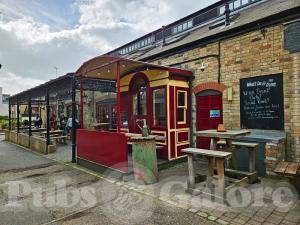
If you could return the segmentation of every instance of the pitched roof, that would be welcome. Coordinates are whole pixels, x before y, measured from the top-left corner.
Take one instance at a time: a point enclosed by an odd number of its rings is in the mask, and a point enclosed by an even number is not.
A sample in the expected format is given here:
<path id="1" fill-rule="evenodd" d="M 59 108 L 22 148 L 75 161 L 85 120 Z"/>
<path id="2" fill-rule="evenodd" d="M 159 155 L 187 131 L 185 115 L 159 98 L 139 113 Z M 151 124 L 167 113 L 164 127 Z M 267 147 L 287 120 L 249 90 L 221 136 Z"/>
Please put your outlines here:
<path id="1" fill-rule="evenodd" d="M 276 15 L 293 10 L 293 14 L 297 14 L 300 18 L 300 0 L 266 0 L 242 10 L 236 14 L 235 18 L 228 27 L 223 25 L 210 30 L 210 27 L 217 22 L 213 22 L 183 35 L 176 40 L 167 44 L 163 46 L 161 44 L 157 45 L 154 44 L 152 47 L 147 50 L 142 51 L 142 50 L 136 52 L 132 54 L 127 55 L 126 58 L 138 60 L 146 60 L 162 54 L 167 54 L 177 49 L 194 43 L 203 41 L 203 43 L 213 39 L 214 36 L 219 36 L 224 33 L 236 33 L 238 29 L 241 29 L 246 26 L 251 24 L 259 29 L 259 22 Z"/>

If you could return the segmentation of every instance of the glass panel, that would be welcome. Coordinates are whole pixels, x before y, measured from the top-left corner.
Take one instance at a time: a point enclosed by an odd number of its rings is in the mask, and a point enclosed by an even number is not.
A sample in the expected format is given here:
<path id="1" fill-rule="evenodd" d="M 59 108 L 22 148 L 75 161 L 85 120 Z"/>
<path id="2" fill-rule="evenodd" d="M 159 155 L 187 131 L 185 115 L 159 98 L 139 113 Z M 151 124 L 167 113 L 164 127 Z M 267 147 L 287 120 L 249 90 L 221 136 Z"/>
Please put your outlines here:
<path id="1" fill-rule="evenodd" d="M 166 124 L 166 112 L 165 108 L 166 102 L 165 103 L 166 93 L 165 88 L 161 88 L 163 89 L 158 89 L 154 90 L 153 94 L 154 112 L 154 125 L 161 126 L 165 126 Z"/>
<path id="2" fill-rule="evenodd" d="M 225 6 L 223 6 L 219 8 L 219 15 L 223 15 L 225 12 Z"/>
<path id="3" fill-rule="evenodd" d="M 186 23 L 184 23 L 183 26 L 183 30 L 186 30 L 188 28 L 188 24 Z"/>
<path id="4" fill-rule="evenodd" d="M 185 120 L 185 109 L 183 108 L 177 108 L 177 122 L 184 122 Z"/>
<path id="5" fill-rule="evenodd" d="M 186 106 L 185 99 L 186 101 L 186 93 L 184 92 L 178 92 L 178 106 L 181 107 L 179 106 L 183 107 Z"/>
<path id="6" fill-rule="evenodd" d="M 229 5 L 229 9 L 232 10 L 234 9 L 234 6 L 232 1 Z"/>
<path id="7" fill-rule="evenodd" d="M 249 0 L 242 0 L 242 5 L 248 4 L 249 2 Z"/>
<path id="8" fill-rule="evenodd" d="M 121 112 L 121 126 L 125 128 L 128 128 L 128 113 L 126 112 Z"/>
<path id="9" fill-rule="evenodd" d="M 178 31 L 177 30 L 177 26 L 173 28 L 173 32 L 175 35 Z"/>
<path id="10" fill-rule="evenodd" d="M 178 28 L 178 32 L 181 32 L 182 30 L 182 25 L 179 25 Z"/>
<path id="11" fill-rule="evenodd" d="M 188 28 L 191 28 L 193 25 L 193 21 L 192 20 L 188 22 Z"/>
<path id="12" fill-rule="evenodd" d="M 236 0 L 235 2 L 234 0 L 234 8 L 237 8 L 241 6 L 241 4 L 240 0 Z"/>
<path id="13" fill-rule="evenodd" d="M 146 115 L 147 113 L 147 88 L 145 83 L 144 80 L 137 80 L 134 87 L 135 94 L 133 96 L 133 109 L 134 115 Z"/>

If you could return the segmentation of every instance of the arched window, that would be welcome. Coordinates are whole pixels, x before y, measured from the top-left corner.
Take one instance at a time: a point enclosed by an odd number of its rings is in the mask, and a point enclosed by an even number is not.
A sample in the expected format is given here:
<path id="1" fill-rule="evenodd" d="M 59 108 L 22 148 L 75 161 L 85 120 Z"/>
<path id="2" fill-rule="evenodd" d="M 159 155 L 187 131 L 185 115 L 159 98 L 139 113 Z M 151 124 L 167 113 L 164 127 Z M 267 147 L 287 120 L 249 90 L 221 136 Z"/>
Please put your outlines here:
<path id="1" fill-rule="evenodd" d="M 137 81 L 136 79 L 132 89 L 133 93 L 133 114 L 136 115 L 147 115 L 147 84 L 145 80 L 141 78 L 137 79 Z"/>

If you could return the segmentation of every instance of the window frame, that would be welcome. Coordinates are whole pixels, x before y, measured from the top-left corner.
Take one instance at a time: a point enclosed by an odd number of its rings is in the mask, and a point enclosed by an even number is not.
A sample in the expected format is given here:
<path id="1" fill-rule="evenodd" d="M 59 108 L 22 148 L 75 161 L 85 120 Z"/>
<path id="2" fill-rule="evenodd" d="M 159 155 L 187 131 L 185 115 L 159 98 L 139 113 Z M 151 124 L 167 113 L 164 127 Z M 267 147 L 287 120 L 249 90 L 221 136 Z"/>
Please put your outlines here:
<path id="1" fill-rule="evenodd" d="M 188 91 L 184 90 L 177 90 L 176 95 L 177 95 L 176 110 L 176 121 L 178 125 L 182 125 L 187 124 L 187 114 L 188 102 L 187 104 L 188 98 Z M 179 95 L 180 93 L 184 93 L 185 97 L 184 100 L 185 98 L 185 104 L 183 106 L 179 106 Z M 183 121 L 179 121 L 178 118 L 178 109 L 184 109 L 184 119 Z"/>

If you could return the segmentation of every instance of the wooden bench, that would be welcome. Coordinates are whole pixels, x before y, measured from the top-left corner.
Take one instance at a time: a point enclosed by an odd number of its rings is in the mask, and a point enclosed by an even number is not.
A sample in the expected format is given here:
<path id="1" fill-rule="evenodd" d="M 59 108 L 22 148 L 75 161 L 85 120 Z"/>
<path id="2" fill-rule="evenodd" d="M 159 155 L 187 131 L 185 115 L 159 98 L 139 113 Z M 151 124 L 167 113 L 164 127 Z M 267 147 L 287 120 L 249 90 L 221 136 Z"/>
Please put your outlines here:
<path id="1" fill-rule="evenodd" d="M 255 170 L 255 153 L 259 144 L 260 143 L 249 142 L 233 141 L 232 144 L 233 146 L 241 148 L 242 147 L 246 147 L 248 151 L 249 155 L 249 172 L 254 172 Z M 224 146 L 226 145 L 226 142 L 222 140 L 216 143 L 219 145 Z"/>
<path id="2" fill-rule="evenodd" d="M 49 138 L 53 140 L 57 142 L 55 143 L 60 142 L 64 144 L 66 144 L 66 142 L 67 136 L 52 136 Z"/>
<path id="3" fill-rule="evenodd" d="M 295 162 L 290 162 L 282 161 L 277 164 L 274 170 L 275 173 L 285 176 L 289 177 L 293 177 L 297 175 L 298 167 L 299 167 L 299 163 Z"/>
<path id="4" fill-rule="evenodd" d="M 220 192 L 223 194 L 225 190 L 225 180 L 224 165 L 224 161 L 232 156 L 232 153 L 228 152 L 219 151 L 203 149 L 193 148 L 187 148 L 182 150 L 182 152 L 186 153 L 188 158 L 188 191 L 192 192 L 195 188 L 195 175 L 193 163 L 193 155 L 201 155 L 207 157 L 209 162 L 209 173 L 207 178 L 207 182 L 210 187 L 212 179 L 212 178 L 214 174 L 214 169 L 215 161 L 217 165 L 217 169 L 219 188 Z"/>

